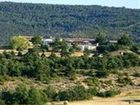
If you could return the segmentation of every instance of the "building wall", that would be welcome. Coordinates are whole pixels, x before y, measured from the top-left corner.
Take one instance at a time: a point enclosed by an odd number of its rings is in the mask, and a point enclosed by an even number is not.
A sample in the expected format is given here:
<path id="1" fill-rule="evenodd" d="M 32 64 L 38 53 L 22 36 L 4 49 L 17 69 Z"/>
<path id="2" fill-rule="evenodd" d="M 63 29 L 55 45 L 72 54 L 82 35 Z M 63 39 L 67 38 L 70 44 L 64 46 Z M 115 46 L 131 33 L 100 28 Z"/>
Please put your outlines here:
<path id="1" fill-rule="evenodd" d="M 85 49 L 92 50 L 96 50 L 97 46 L 95 45 L 78 45 L 78 46 L 83 52 Z"/>

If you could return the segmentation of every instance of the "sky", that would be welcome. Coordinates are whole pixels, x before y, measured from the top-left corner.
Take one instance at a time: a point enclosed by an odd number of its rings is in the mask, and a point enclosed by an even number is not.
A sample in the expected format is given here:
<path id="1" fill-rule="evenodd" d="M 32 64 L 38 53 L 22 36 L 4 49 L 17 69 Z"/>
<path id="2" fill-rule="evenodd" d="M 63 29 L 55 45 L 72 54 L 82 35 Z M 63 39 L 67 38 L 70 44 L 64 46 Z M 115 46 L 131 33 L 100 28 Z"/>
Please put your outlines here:
<path id="1" fill-rule="evenodd" d="M 1 1 L 6 1 L 17 2 L 21 2 L 25 3 L 23 2 L 30 3 L 39 3 L 54 4 L 60 4 L 75 5 L 97 5 L 108 6 L 113 7 L 111 6 L 116 7 L 120 7 L 135 8 L 140 9 L 140 0 L 0 0 Z"/>

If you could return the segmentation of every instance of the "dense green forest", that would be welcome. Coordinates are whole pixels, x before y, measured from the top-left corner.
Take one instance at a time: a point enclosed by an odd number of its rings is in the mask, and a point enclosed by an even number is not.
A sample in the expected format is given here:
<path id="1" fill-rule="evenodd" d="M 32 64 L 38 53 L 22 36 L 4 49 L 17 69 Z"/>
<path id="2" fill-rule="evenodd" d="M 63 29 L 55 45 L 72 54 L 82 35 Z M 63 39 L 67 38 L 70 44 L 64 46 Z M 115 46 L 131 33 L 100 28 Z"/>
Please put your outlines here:
<path id="1" fill-rule="evenodd" d="M 140 35 L 140 29 L 139 31 L 140 25 L 140 10 L 135 9 L 117 8 L 112 7 L 92 6 L 76 6 L 58 5 L 36 4 L 18 3 L 6 2 L 1 2 L 0 5 L 0 42 L 6 42 L 9 38 L 9 36 L 21 34 L 19 35 L 37 35 L 50 36 L 48 35 L 55 36 L 77 36 L 75 37 L 82 36 L 91 37 L 95 36 L 100 32 L 104 33 L 111 38 L 115 38 L 122 34 L 123 32 L 127 32 L 131 35 L 136 36 Z"/>

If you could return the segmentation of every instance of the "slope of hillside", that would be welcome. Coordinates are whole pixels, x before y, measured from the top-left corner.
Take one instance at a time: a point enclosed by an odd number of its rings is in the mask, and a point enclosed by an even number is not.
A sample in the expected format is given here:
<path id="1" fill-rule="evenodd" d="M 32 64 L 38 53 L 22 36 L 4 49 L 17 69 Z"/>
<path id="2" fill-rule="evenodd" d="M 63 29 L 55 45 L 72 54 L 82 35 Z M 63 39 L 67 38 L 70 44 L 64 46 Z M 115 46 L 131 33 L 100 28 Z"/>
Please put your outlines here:
<path id="1" fill-rule="evenodd" d="M 92 6 L 77 6 L 57 5 L 35 4 L 20 3 L 4 2 L 0 2 L 0 37 L 1 37 L 0 41 L 3 41 L 8 40 L 9 36 L 17 34 L 28 35 L 43 35 L 48 36 L 46 35 L 65 36 L 92 36 L 92 37 L 96 35 L 100 32 L 103 32 L 112 37 L 117 37 L 124 32 L 127 32 L 133 35 L 137 36 L 140 34 L 139 30 L 140 26 L 137 24 L 140 20 L 140 10 L 133 9 L 119 8 L 110 7 Z"/>

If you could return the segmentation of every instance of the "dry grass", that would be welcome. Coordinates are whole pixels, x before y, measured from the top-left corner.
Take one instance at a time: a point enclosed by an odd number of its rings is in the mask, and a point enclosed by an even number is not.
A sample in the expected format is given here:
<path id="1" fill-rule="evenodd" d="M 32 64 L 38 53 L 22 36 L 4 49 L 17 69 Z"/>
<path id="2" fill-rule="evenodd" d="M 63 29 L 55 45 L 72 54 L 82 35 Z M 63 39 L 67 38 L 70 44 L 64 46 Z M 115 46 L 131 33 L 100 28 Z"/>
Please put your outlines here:
<path id="1" fill-rule="evenodd" d="M 83 56 L 83 52 L 76 52 L 71 55 L 72 56 L 77 56 L 78 57 Z M 45 52 L 45 56 L 48 57 L 50 56 L 52 52 Z M 61 57 L 61 54 L 58 52 L 56 52 L 55 55 L 59 57 Z M 40 54 L 42 54 L 41 52 Z"/>
<path id="2" fill-rule="evenodd" d="M 84 55 L 83 52 L 76 52 L 71 55 L 72 56 L 83 56 Z"/>
<path id="3" fill-rule="evenodd" d="M 110 52 L 110 55 L 113 56 L 118 56 L 124 53 L 131 53 L 135 54 L 135 53 L 131 51 L 126 49 L 127 50 L 121 50 Z"/>
<path id="4" fill-rule="evenodd" d="M 110 100 L 106 101 L 108 100 L 105 101 L 101 100 L 103 101 L 98 101 L 94 100 L 92 101 L 85 101 L 81 102 L 83 101 L 79 102 L 81 101 L 77 102 L 75 102 L 68 104 L 71 105 L 127 105 L 129 104 L 125 102 L 113 101 L 115 100 L 111 101 Z"/>
<path id="5" fill-rule="evenodd" d="M 15 52 L 13 53 L 18 54 L 18 51 L 14 49 L 0 49 L 0 53 L 1 55 L 4 51 L 9 52 Z M 22 54 L 26 54 L 28 51 L 29 50 L 26 50 L 22 51 Z"/>
<path id="6" fill-rule="evenodd" d="M 13 52 L 11 51 L 15 52 L 16 55 L 18 52 L 17 50 L 11 49 L 0 49 L 0 51 L 1 55 L 4 51 L 9 52 Z M 75 52 L 72 54 L 71 55 L 71 56 L 75 56 L 79 57 L 84 55 L 82 51 L 78 51 L 80 52 Z M 50 56 L 52 52 L 45 52 L 46 57 L 49 57 Z M 56 52 L 56 54 L 55 52 L 56 56 L 61 57 L 60 52 Z M 28 51 L 29 50 L 26 50 L 22 51 L 22 54 L 26 54 Z M 40 56 L 42 53 L 43 52 L 40 52 Z"/>
<path id="7" fill-rule="evenodd" d="M 66 105 L 140 105 L 140 101 L 138 104 L 138 102 L 134 102 L 130 103 L 129 100 L 133 100 L 135 99 L 140 100 L 140 90 L 132 90 L 130 91 L 126 91 L 119 95 L 115 97 L 111 98 L 105 98 L 93 97 L 93 98 L 92 100 L 78 101 L 70 102 Z M 52 105 L 64 105 L 63 102 L 57 102 Z M 132 95 L 133 97 L 133 98 L 131 97 Z M 53 104 L 48 104 L 51 105 Z M 136 94 L 136 98 L 135 96 Z"/>

